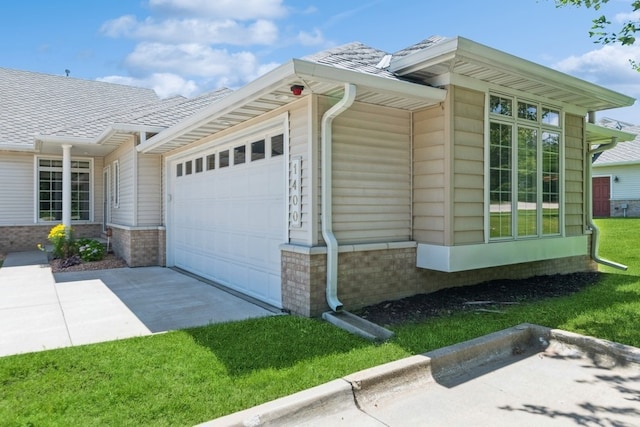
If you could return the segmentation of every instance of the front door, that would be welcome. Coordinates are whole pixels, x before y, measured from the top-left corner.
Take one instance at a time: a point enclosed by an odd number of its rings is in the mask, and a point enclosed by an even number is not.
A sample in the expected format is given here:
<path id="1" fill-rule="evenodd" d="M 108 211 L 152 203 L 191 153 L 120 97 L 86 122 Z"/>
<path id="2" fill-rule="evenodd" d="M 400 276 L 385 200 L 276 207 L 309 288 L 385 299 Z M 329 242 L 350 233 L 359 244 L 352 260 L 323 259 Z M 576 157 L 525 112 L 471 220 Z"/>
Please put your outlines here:
<path id="1" fill-rule="evenodd" d="M 594 177 L 592 180 L 593 208 L 593 217 L 610 217 L 610 177 Z"/>

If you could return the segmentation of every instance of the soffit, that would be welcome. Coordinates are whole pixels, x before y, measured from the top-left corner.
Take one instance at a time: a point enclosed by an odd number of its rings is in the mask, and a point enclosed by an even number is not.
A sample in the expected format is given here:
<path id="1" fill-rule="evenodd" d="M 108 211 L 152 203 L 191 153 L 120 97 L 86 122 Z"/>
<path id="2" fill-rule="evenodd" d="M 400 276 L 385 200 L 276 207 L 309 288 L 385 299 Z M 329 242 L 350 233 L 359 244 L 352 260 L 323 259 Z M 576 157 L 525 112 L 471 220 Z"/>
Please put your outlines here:
<path id="1" fill-rule="evenodd" d="M 346 69 L 337 69 L 333 67 L 301 60 L 294 60 L 242 88 L 225 99 L 179 125 L 160 134 L 138 147 L 139 151 L 147 153 L 164 153 L 182 147 L 283 107 L 302 98 L 315 94 L 339 99 L 343 96 L 345 83 L 354 83 L 357 87 L 356 102 L 388 107 L 412 111 L 442 102 L 447 91 L 417 84 Z M 290 87 L 294 85 L 301 85 L 305 88 L 300 96 L 293 96 Z"/>
<path id="2" fill-rule="evenodd" d="M 460 37 L 444 41 L 428 48 L 400 58 L 391 62 L 390 70 L 401 76 L 413 79 L 417 79 L 436 86 L 447 84 L 453 76 L 461 76 L 474 79 L 494 85 L 527 93 L 561 103 L 569 104 L 584 108 L 588 111 L 598 111 L 632 105 L 635 99 L 529 61 L 508 54 Z"/>

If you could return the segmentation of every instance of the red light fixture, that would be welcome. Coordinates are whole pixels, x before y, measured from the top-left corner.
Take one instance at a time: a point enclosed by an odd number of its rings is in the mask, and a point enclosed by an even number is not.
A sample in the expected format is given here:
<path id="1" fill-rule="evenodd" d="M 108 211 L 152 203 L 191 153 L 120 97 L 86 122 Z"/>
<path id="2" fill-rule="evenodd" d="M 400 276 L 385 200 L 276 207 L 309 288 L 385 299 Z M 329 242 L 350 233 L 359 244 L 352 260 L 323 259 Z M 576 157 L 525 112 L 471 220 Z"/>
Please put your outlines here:
<path id="1" fill-rule="evenodd" d="M 300 96 L 302 93 L 304 89 L 304 86 L 300 85 L 294 85 L 290 88 L 293 95 L 298 96 Z"/>

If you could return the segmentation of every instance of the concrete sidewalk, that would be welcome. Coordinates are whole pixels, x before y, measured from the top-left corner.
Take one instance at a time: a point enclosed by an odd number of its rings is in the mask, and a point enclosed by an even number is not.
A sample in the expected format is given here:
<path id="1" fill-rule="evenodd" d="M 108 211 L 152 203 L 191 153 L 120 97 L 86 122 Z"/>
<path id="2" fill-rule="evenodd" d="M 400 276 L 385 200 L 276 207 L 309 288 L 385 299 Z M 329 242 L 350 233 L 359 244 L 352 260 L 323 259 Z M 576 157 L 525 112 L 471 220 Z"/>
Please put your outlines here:
<path id="1" fill-rule="evenodd" d="M 473 340 L 365 370 L 305 391 L 202 424 L 207 427 L 278 426 L 469 426 L 638 426 L 640 418 L 640 349 L 534 325 L 524 324 Z"/>
<path id="2" fill-rule="evenodd" d="M 254 304 L 194 278 L 170 269 L 158 267 L 123 268 L 117 269 L 52 274 L 45 253 L 38 251 L 8 253 L 0 272 L 0 356 L 113 340 L 215 323 L 272 315 L 274 311 Z"/>

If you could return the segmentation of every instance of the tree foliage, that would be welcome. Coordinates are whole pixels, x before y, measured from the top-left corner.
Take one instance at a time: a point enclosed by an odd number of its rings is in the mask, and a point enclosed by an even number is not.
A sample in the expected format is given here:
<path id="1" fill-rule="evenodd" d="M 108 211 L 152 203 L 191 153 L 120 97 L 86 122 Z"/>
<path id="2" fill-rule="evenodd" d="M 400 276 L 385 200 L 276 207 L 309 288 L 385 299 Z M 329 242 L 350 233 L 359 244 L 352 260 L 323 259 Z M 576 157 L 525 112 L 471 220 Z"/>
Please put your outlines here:
<path id="1" fill-rule="evenodd" d="M 635 0 L 630 3 L 631 11 L 627 19 L 623 21 L 618 31 L 610 31 L 611 21 L 603 14 L 592 21 L 593 25 L 589 33 L 591 37 L 596 38 L 596 43 L 607 44 L 619 43 L 622 45 L 633 45 L 636 40 L 636 34 L 640 29 L 640 22 L 634 13 L 640 9 L 640 0 Z M 591 8 L 599 12 L 610 0 L 555 0 L 556 6 L 561 7 L 573 5 L 573 6 Z"/>

